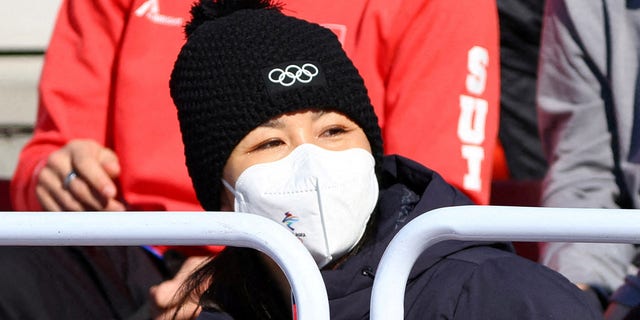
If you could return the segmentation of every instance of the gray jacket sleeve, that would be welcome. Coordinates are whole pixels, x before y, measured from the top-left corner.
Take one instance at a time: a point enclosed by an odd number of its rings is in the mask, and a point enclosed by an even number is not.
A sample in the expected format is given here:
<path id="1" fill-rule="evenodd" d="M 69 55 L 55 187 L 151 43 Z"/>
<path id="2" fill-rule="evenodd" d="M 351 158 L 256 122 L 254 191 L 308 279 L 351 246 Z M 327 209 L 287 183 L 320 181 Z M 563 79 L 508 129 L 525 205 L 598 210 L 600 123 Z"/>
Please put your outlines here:
<path id="1" fill-rule="evenodd" d="M 611 136 L 607 125 L 606 108 L 602 93 L 607 90 L 607 52 L 602 1 L 564 0 L 548 0 L 544 18 L 540 52 L 537 100 L 539 128 L 544 150 L 550 164 L 549 170 L 543 184 L 542 205 L 553 207 L 580 207 L 613 208 L 617 206 L 615 200 L 620 192 L 614 177 L 614 159 L 611 147 Z M 559 271 L 573 281 L 602 285 L 614 289 L 622 282 L 633 253 L 633 246 L 625 244 L 582 244 L 550 243 L 543 252 L 543 263 Z"/>
<path id="2" fill-rule="evenodd" d="M 539 128 L 544 150 L 551 167 L 544 182 L 543 197 L 543 205 L 563 207 L 615 207 L 614 199 L 619 192 L 613 172 L 614 166 L 611 148 L 611 136 L 608 130 L 604 101 L 601 95 L 606 64 L 605 38 L 601 5 L 600 1 L 574 1 L 548 0 L 546 8 L 541 42 L 537 99 Z M 599 50 L 595 52 L 587 51 L 590 42 L 599 43 Z M 580 36 L 585 32 L 589 34 L 588 43 Z M 580 12 L 568 12 L 567 8 L 574 8 Z M 581 20 L 574 22 L 573 15 Z"/>

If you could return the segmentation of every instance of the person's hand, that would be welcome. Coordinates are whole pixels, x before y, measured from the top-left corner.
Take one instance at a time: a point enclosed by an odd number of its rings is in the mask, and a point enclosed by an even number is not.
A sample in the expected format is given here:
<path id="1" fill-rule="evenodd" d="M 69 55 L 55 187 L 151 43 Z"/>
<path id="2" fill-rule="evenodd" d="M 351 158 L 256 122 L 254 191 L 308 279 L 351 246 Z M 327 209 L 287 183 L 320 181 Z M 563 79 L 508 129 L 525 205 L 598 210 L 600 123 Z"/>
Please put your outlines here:
<path id="1" fill-rule="evenodd" d="M 178 291 L 183 283 L 188 277 L 207 257 L 196 256 L 187 258 L 174 278 L 163 282 L 150 288 L 150 294 L 152 305 L 152 316 L 154 320 L 165 320 L 172 319 L 178 307 L 179 309 L 175 319 L 181 320 L 186 319 L 193 319 L 199 314 L 200 310 L 197 301 L 189 300 L 182 306 L 178 305 L 179 301 L 176 300 Z"/>
<path id="2" fill-rule="evenodd" d="M 43 167 L 37 174 L 36 196 L 45 211 L 122 211 L 126 208 L 120 201 L 116 200 L 117 190 L 114 181 L 120 173 L 120 166 L 116 154 L 111 150 L 102 146 L 94 141 L 88 140 L 73 140 L 65 146 L 51 154 Z"/>
<path id="3" fill-rule="evenodd" d="M 585 283 L 575 283 L 575 284 L 579 289 L 583 291 L 587 291 L 591 289 L 589 285 Z"/>

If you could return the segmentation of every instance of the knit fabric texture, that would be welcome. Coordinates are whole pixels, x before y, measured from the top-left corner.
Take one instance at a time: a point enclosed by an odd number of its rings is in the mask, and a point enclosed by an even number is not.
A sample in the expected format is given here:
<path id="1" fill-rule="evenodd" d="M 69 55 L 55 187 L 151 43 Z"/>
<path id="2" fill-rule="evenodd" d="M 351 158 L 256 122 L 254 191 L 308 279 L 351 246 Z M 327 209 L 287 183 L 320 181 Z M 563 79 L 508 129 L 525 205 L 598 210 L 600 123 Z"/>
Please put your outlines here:
<path id="1" fill-rule="evenodd" d="M 267 121 L 284 114 L 306 109 L 337 111 L 345 115 L 361 127 L 369 140 L 379 173 L 383 151 L 380 129 L 361 76 L 344 52 L 338 39 L 331 31 L 316 24 L 285 15 L 276 9 L 243 9 L 210 18 L 195 15 L 187 29 L 188 37 L 175 63 L 170 80 L 170 92 L 177 109 L 188 170 L 199 201 L 206 211 L 220 211 L 221 178 L 224 165 L 235 146 L 252 130 Z"/>

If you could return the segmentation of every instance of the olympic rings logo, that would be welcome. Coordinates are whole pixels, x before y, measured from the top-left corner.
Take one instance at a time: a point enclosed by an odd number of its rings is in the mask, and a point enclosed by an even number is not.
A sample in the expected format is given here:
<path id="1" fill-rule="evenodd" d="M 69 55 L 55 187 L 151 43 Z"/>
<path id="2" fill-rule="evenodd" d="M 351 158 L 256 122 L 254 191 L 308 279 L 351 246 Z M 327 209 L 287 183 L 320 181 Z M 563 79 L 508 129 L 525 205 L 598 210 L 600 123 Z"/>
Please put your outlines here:
<path id="1" fill-rule="evenodd" d="M 291 65 L 287 66 L 284 70 L 279 68 L 275 68 L 269 72 L 268 77 L 271 82 L 287 87 L 291 86 L 296 83 L 296 81 L 303 83 L 308 83 L 312 81 L 315 76 L 319 74 L 319 69 L 313 64 L 309 63 L 305 63 L 302 67 L 295 65 Z"/>

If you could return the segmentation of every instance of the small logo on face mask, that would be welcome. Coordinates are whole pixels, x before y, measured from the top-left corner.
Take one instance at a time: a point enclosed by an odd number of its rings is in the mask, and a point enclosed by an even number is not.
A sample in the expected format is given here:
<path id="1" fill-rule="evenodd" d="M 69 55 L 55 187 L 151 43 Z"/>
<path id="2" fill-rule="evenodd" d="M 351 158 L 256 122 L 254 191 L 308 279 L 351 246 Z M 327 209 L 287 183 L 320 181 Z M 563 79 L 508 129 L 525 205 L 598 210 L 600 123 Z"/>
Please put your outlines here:
<path id="1" fill-rule="evenodd" d="M 281 221 L 286 224 L 288 228 L 292 231 L 295 231 L 295 229 L 292 225 L 296 222 L 299 221 L 299 218 L 291 213 L 290 212 L 286 212 L 285 214 L 285 218 Z"/>

